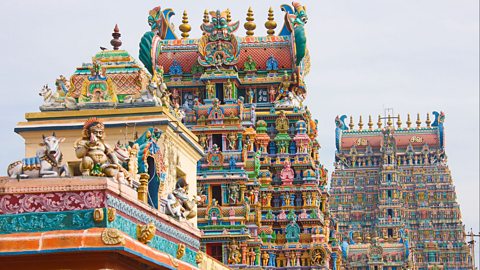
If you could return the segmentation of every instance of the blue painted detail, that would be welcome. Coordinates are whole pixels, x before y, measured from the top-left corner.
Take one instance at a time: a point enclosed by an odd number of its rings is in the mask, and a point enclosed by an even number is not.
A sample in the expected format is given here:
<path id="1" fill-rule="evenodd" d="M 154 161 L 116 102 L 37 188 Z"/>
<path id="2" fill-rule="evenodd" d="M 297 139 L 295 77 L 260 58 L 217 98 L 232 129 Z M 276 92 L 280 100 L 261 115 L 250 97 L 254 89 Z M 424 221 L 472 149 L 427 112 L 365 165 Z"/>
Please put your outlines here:
<path id="1" fill-rule="evenodd" d="M 267 59 L 266 66 L 266 70 L 269 71 L 277 71 L 278 69 L 278 60 L 272 55 Z"/>
<path id="2" fill-rule="evenodd" d="M 95 223 L 93 219 L 93 212 L 92 208 L 87 210 L 82 210 L 59 212 L 50 212 L 32 213 L 14 214 L 0 215 L 0 234 L 4 234 L 24 232 L 42 232 L 54 230 L 80 230 L 95 227 L 105 227 L 105 222 Z"/>
<path id="3" fill-rule="evenodd" d="M 177 60 L 173 60 L 173 61 L 169 69 L 169 75 L 173 76 L 177 75 L 181 75 L 183 74 L 183 70 L 181 65 L 180 64 Z"/>
<path id="4" fill-rule="evenodd" d="M 336 261 L 337 257 L 337 253 L 333 252 L 331 253 L 332 265 L 332 270 L 337 270 L 337 266 Z"/>
<path id="5" fill-rule="evenodd" d="M 349 244 L 348 245 L 347 241 L 343 241 L 341 245 L 342 255 L 345 258 L 343 259 L 347 259 L 348 252 L 348 248 Z"/>
<path id="6" fill-rule="evenodd" d="M 23 157 L 22 162 L 23 166 L 39 166 L 40 164 L 40 158 L 38 156 L 34 156 L 36 157 L 24 158 Z"/>
<path id="7" fill-rule="evenodd" d="M 287 13 L 288 14 L 294 14 L 294 11 L 292 7 L 291 6 L 287 4 L 283 4 L 282 6 L 281 4 L 281 10 Z M 286 24 L 284 24 L 279 34 L 279 36 L 288 36 L 292 33 L 291 32 L 288 28 Z"/>
<path id="8" fill-rule="evenodd" d="M 107 194 L 107 205 L 114 208 L 123 213 L 134 218 L 142 223 L 146 223 L 153 222 L 158 230 L 175 238 L 193 247 L 198 249 L 200 248 L 200 244 L 199 240 L 194 238 L 188 234 L 184 233 L 173 227 L 168 225 L 165 223 L 155 219 L 154 217 L 141 210 L 134 207 L 118 199 L 111 195 Z"/>
<path id="9" fill-rule="evenodd" d="M 342 132 L 343 130 L 347 130 L 348 129 L 347 126 L 344 121 L 347 116 L 345 115 L 340 116 L 342 117 L 337 117 L 335 120 L 336 125 L 335 134 L 335 143 L 337 151 L 340 151 L 340 143 Z"/>

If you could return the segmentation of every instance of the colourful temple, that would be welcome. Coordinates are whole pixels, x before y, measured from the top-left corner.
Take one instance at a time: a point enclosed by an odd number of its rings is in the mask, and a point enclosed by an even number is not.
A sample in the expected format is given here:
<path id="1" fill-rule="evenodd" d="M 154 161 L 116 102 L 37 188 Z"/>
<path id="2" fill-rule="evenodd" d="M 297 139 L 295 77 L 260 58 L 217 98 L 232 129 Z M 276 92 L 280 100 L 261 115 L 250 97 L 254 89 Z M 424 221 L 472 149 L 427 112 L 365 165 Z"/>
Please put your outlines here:
<path id="1" fill-rule="evenodd" d="M 459 205 L 456 201 L 456 195 L 445 152 L 444 113 L 433 112 L 433 124 L 428 113 L 424 126 L 418 114 L 414 124 L 409 114 L 404 126 L 400 116 L 379 117 L 375 127 L 370 115 L 365 129 L 361 116 L 356 130 L 351 116 L 348 126 L 345 122 L 346 116 L 336 117 L 336 139 L 335 170 L 332 176 L 330 204 L 332 215 L 337 223 L 339 233 L 342 237 L 342 255 L 347 269 L 473 269 L 469 248 L 466 243 L 464 227 L 462 223 Z"/>
<path id="2" fill-rule="evenodd" d="M 170 9 L 153 8 L 148 14 L 149 30 L 141 37 L 139 62 L 121 48 L 120 29 L 115 25 L 110 49 L 103 48 L 92 57 L 92 62 L 78 66 L 71 77 L 58 77 L 53 90 L 47 84 L 39 91 L 43 101 L 39 112 L 27 113 L 14 130 L 25 139 L 25 158 L 8 166 L 8 177 L 0 180 L 0 255 L 3 267 L 46 269 L 249 269 L 341 269 L 341 250 L 336 238 L 336 225 L 330 217 L 328 208 L 327 173 L 318 158 L 317 123 L 303 103 L 308 92 L 303 78 L 308 74 L 310 63 L 304 26 L 307 22 L 306 8 L 295 1 L 291 5 L 282 5 L 284 26 L 277 28 L 272 7 L 268 12 L 265 35 L 255 36 L 256 25 L 252 9 L 246 13 L 245 36 L 238 36 L 240 24 L 230 11 L 205 11 L 199 38 L 189 38 L 190 27 L 186 11 L 180 24 L 181 38 L 173 29 L 169 18 L 175 13 Z"/>

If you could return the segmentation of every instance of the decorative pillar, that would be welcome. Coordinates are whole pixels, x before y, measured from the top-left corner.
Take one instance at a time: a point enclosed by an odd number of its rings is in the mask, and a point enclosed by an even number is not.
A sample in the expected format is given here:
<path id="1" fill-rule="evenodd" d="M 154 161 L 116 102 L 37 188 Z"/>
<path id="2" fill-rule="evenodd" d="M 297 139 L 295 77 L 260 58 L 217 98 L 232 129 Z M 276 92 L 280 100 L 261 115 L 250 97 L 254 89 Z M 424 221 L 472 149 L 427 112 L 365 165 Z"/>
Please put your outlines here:
<path id="1" fill-rule="evenodd" d="M 246 187 L 245 185 L 240 185 L 240 203 L 243 203 L 244 201 L 244 199 Z"/>
<path id="2" fill-rule="evenodd" d="M 141 202 L 146 203 L 148 202 L 148 185 L 149 175 L 146 173 L 141 173 L 140 176 L 140 184 L 137 190 L 138 198 Z"/>
<path id="3" fill-rule="evenodd" d="M 307 192 L 302 192 L 303 206 L 304 206 L 308 205 L 306 203 L 306 196 L 307 198 L 306 193 Z"/>
<path id="4" fill-rule="evenodd" d="M 337 268 L 337 253 L 333 252 L 331 253 L 332 265 L 332 270 L 336 270 Z"/>
<path id="5" fill-rule="evenodd" d="M 266 207 L 271 207 L 271 203 L 272 195 L 271 193 L 267 193 L 266 195 L 267 197 L 267 203 Z"/>

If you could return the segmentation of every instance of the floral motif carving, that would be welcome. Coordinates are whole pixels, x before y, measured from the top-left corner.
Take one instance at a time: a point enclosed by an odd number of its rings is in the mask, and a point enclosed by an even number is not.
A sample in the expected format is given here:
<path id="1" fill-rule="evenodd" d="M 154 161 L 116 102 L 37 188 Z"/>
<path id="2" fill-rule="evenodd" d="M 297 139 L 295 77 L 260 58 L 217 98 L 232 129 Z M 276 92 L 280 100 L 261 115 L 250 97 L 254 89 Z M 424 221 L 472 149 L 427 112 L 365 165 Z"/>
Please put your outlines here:
<path id="1" fill-rule="evenodd" d="M 122 233 L 118 230 L 114 228 L 106 228 L 102 233 L 101 237 L 104 244 L 109 245 L 125 244 L 125 239 Z"/>

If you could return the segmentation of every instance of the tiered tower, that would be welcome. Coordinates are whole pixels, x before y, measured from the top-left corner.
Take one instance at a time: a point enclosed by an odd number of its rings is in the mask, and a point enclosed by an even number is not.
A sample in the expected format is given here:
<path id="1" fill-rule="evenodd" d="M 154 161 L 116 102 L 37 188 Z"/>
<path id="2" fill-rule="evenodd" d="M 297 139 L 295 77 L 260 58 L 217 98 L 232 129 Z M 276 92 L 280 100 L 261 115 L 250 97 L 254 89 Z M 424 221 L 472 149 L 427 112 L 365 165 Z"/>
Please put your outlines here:
<path id="1" fill-rule="evenodd" d="M 355 268 L 366 267 L 389 267 L 393 268 L 410 267 L 417 269 L 471 269 L 471 258 L 465 240 L 465 234 L 450 172 L 447 165 L 444 134 L 444 113 L 433 112 L 435 117 L 433 124 L 428 113 L 424 127 L 418 114 L 414 124 L 409 114 L 404 127 L 399 116 L 378 117 L 377 129 L 369 116 L 368 129 L 364 129 L 361 116 L 356 130 L 351 116 L 348 126 L 344 121 L 347 116 L 337 117 L 335 171 L 332 177 L 331 194 L 331 210 L 338 223 L 338 228 L 345 238 L 342 246 L 347 266 Z"/>
<path id="2" fill-rule="evenodd" d="M 203 195 L 207 198 L 198 211 L 198 226 L 203 231 L 202 248 L 213 257 L 235 268 L 280 267 L 284 269 L 312 268 L 336 268 L 341 256 L 335 237 L 335 227 L 328 214 L 327 172 L 319 162 L 316 122 L 303 104 L 307 91 L 304 78 L 309 72 L 310 60 L 306 46 L 305 24 L 307 20 L 305 7 L 295 2 L 291 6 L 282 4 L 282 10 L 286 12 L 284 25 L 275 36 L 276 24 L 272 7 L 268 12 L 267 36 L 255 36 L 256 24 L 253 10 L 249 7 L 244 25 L 246 36 L 242 38 L 236 34 L 241 22 L 232 21 L 233 15 L 230 10 L 205 11 L 201 28 L 203 35 L 197 39 L 188 38 L 190 29 L 186 12 L 183 12 L 182 39 L 177 38 L 169 23 L 172 10 L 156 8 L 150 12 L 149 21 L 152 29 L 143 36 L 140 45 L 140 58 L 153 77 L 164 69 L 165 84 L 171 92 L 172 103 L 184 117 L 183 123 L 196 134 L 206 154 L 198 164 L 198 195 Z"/>

